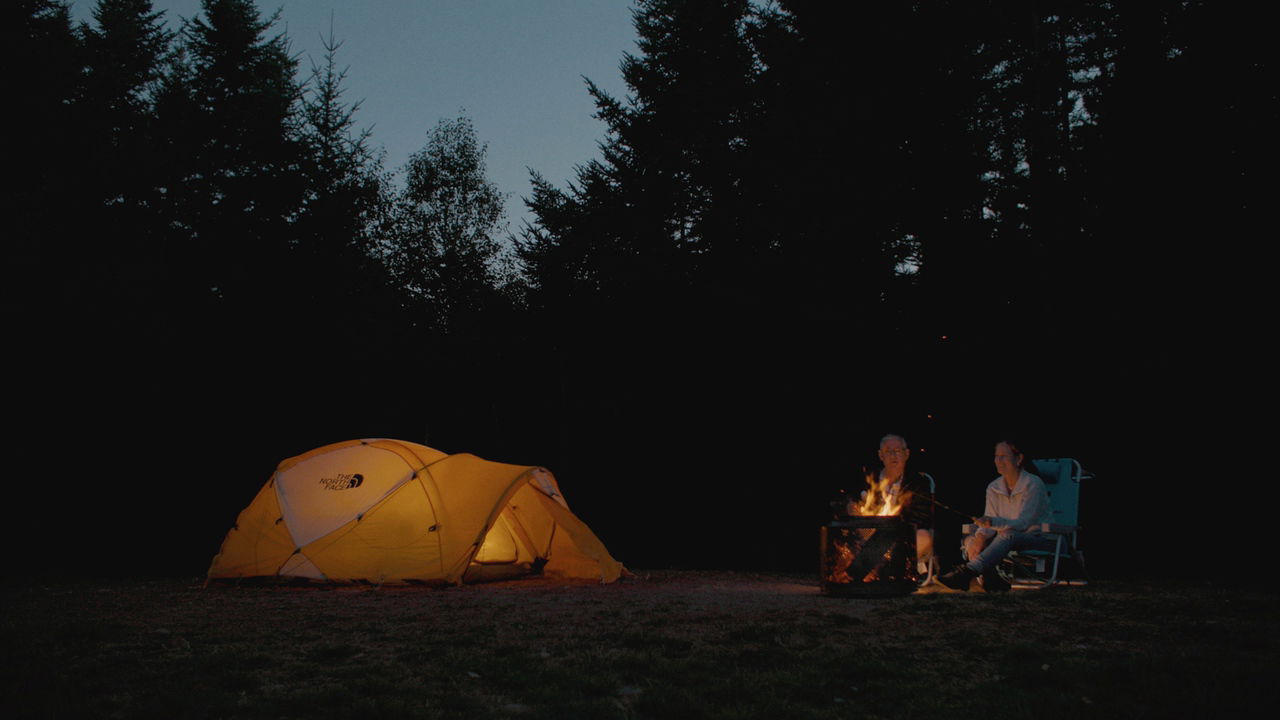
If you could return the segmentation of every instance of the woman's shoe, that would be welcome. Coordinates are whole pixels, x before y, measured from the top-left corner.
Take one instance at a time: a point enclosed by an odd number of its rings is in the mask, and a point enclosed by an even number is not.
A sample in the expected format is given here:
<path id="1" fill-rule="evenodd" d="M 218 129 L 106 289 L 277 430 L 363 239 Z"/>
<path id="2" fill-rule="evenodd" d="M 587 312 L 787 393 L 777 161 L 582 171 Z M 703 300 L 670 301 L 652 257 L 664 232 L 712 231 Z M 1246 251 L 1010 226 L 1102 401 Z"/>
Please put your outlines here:
<path id="1" fill-rule="evenodd" d="M 1011 588 L 1010 583 L 1000 576 L 996 569 L 992 568 L 982 574 L 982 585 L 985 592 L 992 593 L 999 593 L 1008 592 Z"/>
<path id="2" fill-rule="evenodd" d="M 976 574 L 967 564 L 962 564 L 943 575 L 938 578 L 939 582 L 948 587 L 955 590 L 967 591 L 972 581 Z"/>

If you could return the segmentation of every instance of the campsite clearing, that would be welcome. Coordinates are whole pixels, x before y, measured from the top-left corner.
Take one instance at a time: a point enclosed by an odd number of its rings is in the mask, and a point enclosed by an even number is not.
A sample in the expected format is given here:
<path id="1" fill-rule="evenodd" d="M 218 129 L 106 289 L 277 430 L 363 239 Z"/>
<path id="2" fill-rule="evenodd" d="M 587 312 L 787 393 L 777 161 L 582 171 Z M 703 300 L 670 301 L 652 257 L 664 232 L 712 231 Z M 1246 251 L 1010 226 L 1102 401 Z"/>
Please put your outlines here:
<path id="1" fill-rule="evenodd" d="M 684 571 L 641 572 L 614 584 L 524 579 L 437 589 L 369 586 L 269 587 L 204 586 L 201 580 L 10 583 L 2 589 L 5 660 L 0 707 L 7 717 L 381 718 L 849 718 L 962 716 L 1005 717 L 1123 717 L 1224 716 L 1256 708 L 1277 679 L 1280 626 L 1273 593 L 1101 581 L 1082 587 L 993 595 L 940 592 L 874 600 L 822 597 L 815 578 L 799 575 Z"/>

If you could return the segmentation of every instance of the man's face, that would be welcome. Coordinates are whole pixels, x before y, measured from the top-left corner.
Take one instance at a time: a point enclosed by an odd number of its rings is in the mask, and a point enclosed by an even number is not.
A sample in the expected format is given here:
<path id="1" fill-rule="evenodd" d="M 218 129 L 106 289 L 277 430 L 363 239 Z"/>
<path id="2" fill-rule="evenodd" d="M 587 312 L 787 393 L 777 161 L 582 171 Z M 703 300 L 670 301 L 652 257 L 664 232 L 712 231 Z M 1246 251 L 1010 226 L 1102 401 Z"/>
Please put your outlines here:
<path id="1" fill-rule="evenodd" d="M 903 469 L 909 456 L 909 450 L 903 441 L 897 438 L 890 438 L 881 445 L 879 452 L 879 456 L 886 471 L 895 474 Z"/>

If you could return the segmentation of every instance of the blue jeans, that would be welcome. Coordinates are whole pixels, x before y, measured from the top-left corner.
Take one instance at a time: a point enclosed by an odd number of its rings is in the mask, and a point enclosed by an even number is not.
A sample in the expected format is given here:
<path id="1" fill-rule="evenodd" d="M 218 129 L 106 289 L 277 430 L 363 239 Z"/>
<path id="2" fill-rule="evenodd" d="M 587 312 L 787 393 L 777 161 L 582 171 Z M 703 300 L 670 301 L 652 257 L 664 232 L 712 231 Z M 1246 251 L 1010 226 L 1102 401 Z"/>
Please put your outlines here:
<path id="1" fill-rule="evenodd" d="M 1057 537 L 1047 537 L 1037 533 L 1031 533 L 1012 531 L 1007 533 L 997 533 L 988 545 L 981 551 L 976 559 L 968 563 L 969 568 L 979 574 L 994 567 L 998 562 L 1012 551 L 1027 550 L 1034 550 L 1053 551 L 1057 546 Z"/>

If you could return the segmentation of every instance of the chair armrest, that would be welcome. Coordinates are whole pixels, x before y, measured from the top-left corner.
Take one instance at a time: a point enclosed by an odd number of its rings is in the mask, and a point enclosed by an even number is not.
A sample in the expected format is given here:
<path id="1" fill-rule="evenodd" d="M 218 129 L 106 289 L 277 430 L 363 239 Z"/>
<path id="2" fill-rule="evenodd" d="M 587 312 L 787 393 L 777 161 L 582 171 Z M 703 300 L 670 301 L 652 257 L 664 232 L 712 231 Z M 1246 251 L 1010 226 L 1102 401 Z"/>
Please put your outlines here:
<path id="1" fill-rule="evenodd" d="M 1035 532 L 1068 535 L 1078 530 L 1078 526 L 1052 523 L 1033 524 L 1027 528 L 1027 532 Z M 971 523 L 961 524 L 962 534 L 968 535 L 976 532 L 981 529 L 978 525 Z M 997 530 L 1000 528 L 992 528 Z"/>
<path id="2" fill-rule="evenodd" d="M 1078 526 L 1052 523 L 1044 523 L 1032 527 L 1031 529 L 1043 533 L 1065 535 L 1070 534 L 1078 530 Z"/>

